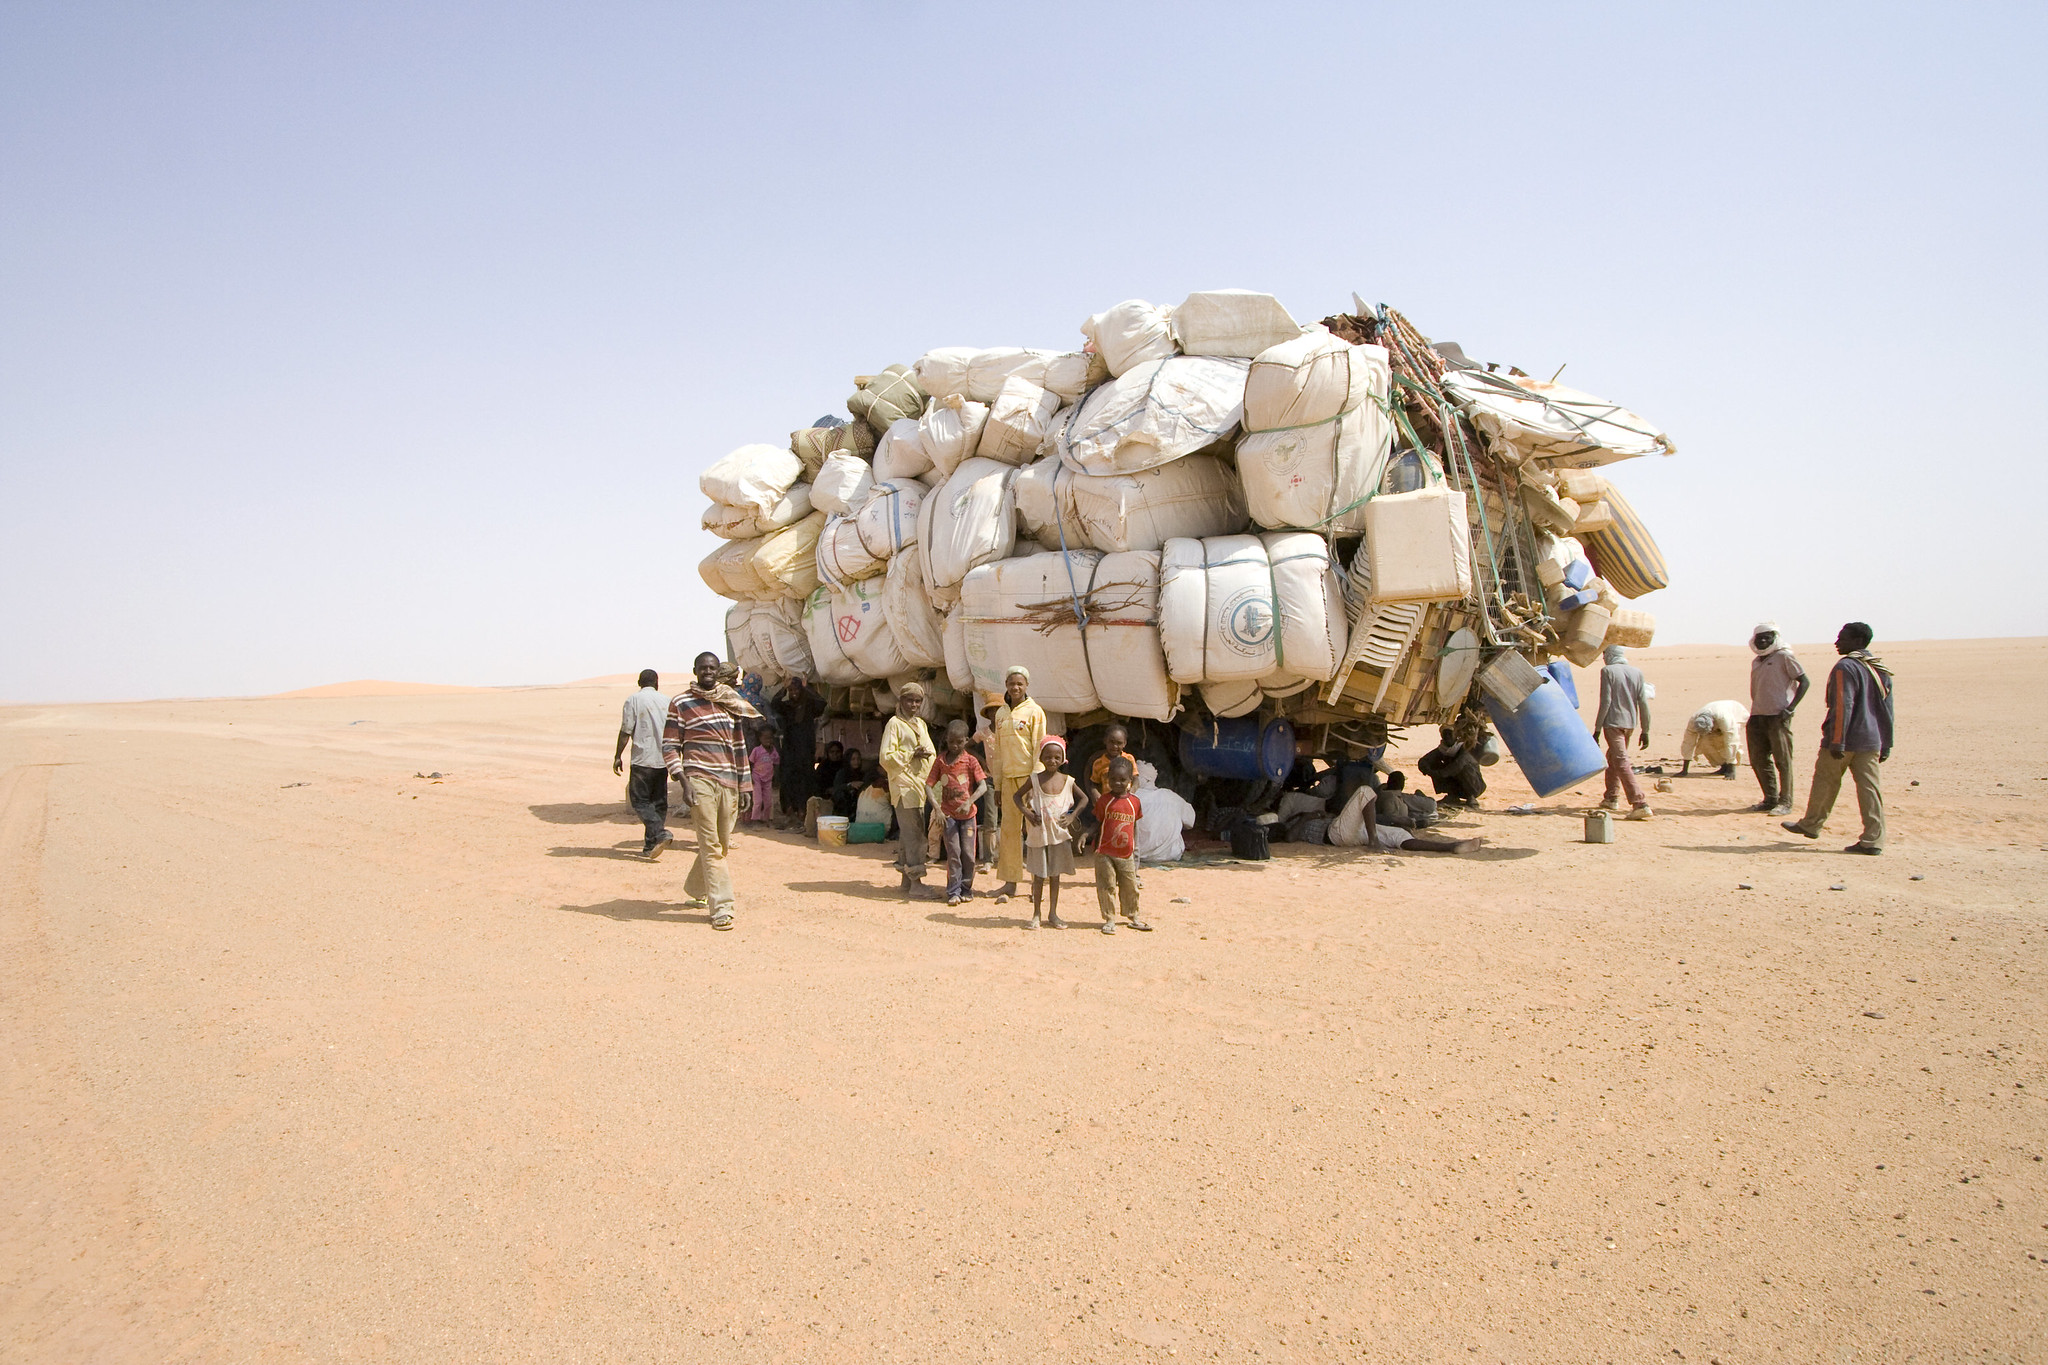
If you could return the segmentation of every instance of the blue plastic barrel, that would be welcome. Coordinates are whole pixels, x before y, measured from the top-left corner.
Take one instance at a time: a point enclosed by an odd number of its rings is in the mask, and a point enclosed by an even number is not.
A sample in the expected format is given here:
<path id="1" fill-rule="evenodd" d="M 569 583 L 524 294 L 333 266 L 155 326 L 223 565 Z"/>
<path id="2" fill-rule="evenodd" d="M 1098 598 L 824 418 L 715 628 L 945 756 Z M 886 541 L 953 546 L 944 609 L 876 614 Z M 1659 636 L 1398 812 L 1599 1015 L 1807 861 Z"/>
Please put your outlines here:
<path id="1" fill-rule="evenodd" d="M 1197 729 L 1182 729 L 1179 744 L 1181 767 L 1199 776 L 1244 780 L 1284 781 L 1295 763 L 1295 735 L 1290 720 L 1277 718 L 1262 724 L 1255 715 L 1235 718 L 1214 719 Z"/>
<path id="2" fill-rule="evenodd" d="M 1541 670 L 1549 675 L 1564 691 L 1571 705 L 1576 709 L 1580 701 L 1576 688 L 1572 667 L 1567 661 L 1554 659 L 1542 665 Z"/>
<path id="3" fill-rule="evenodd" d="M 1561 687 L 1547 682 L 1537 687 L 1514 713 L 1507 712 L 1491 695 L 1484 700 L 1497 731 L 1538 796 L 1546 798 L 1605 771 L 1605 757 Z"/>

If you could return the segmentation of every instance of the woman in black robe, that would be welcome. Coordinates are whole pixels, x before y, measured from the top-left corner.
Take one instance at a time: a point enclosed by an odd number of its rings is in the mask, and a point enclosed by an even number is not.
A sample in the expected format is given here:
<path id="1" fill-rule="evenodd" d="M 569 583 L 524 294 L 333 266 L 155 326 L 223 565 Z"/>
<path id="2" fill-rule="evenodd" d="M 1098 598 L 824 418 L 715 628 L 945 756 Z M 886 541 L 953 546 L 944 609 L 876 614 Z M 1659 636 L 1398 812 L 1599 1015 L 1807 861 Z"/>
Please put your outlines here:
<path id="1" fill-rule="evenodd" d="M 802 820 L 809 797 L 815 794 L 814 769 L 816 758 L 816 724 L 823 711 L 823 700 L 801 675 L 794 675 L 776 698 L 776 707 L 781 721 L 780 774 L 782 811 Z"/>

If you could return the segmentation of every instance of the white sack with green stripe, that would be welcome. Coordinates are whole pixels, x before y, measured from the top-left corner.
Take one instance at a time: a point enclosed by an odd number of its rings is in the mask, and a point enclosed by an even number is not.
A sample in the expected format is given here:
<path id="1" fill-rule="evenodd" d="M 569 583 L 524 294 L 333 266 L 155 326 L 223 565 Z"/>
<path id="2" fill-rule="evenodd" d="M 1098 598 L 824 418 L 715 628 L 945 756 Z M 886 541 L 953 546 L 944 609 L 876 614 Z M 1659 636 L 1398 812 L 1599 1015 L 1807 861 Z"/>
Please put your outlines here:
<path id="1" fill-rule="evenodd" d="M 1318 329 L 1269 348 L 1253 359 L 1247 378 L 1244 405 L 1245 435 L 1238 440 L 1237 457 L 1252 520 L 1262 527 L 1326 530 L 1335 535 L 1356 534 L 1365 526 L 1365 504 L 1380 485 L 1393 440 L 1388 415 L 1390 369 L 1386 351 L 1377 345 L 1353 345 Z"/>
<path id="2" fill-rule="evenodd" d="M 1325 539 L 1312 533 L 1285 531 L 1254 535 L 1169 539 L 1161 553 L 1160 632 L 1169 678 L 1181 684 L 1271 681 L 1289 686 L 1298 679 L 1325 680 L 1333 677 L 1346 650 L 1347 628 L 1341 588 Z"/>

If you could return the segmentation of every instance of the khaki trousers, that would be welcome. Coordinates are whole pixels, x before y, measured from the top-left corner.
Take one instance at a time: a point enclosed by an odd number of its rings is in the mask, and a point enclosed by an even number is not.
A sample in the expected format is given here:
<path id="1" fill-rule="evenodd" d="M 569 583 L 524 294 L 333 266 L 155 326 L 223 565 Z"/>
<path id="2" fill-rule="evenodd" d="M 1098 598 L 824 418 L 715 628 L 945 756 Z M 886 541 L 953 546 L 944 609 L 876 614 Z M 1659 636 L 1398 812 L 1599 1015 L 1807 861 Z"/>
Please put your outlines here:
<path id="1" fill-rule="evenodd" d="M 1798 825 L 1802 832 L 1818 835 L 1825 826 L 1841 788 L 1844 772 L 1853 778 L 1862 826 L 1860 842 L 1873 847 L 1883 848 L 1885 837 L 1883 801 L 1880 786 L 1880 761 L 1877 751 L 1851 751 L 1837 758 L 1824 746 L 1817 755 L 1807 808 Z"/>
<path id="2" fill-rule="evenodd" d="M 1138 860 L 1134 857 L 1113 857 L 1099 853 L 1096 857 L 1095 879 L 1100 911 L 1104 923 L 1114 923 L 1120 899 L 1123 915 L 1131 922 L 1138 922 L 1139 891 L 1137 883 Z"/>
<path id="3" fill-rule="evenodd" d="M 733 831 L 738 815 L 738 792 L 700 774 L 690 774 L 687 784 L 692 797 L 691 820 L 697 847 L 696 858 L 684 884 L 688 897 L 707 900 L 712 916 L 734 909 L 734 891 L 727 863 Z"/>
<path id="4" fill-rule="evenodd" d="M 928 851 L 927 808 L 923 805 L 897 805 L 896 810 L 899 839 L 899 851 L 896 863 L 898 870 L 909 874 L 915 879 L 922 879 L 926 871 Z"/>
<path id="5" fill-rule="evenodd" d="M 1002 777 L 995 780 L 999 836 L 997 846 L 996 873 L 998 880 L 1004 883 L 1021 882 L 1025 876 L 1024 858 L 1024 831 L 1026 817 L 1014 801 L 1015 793 L 1029 780 L 1028 776 Z"/>

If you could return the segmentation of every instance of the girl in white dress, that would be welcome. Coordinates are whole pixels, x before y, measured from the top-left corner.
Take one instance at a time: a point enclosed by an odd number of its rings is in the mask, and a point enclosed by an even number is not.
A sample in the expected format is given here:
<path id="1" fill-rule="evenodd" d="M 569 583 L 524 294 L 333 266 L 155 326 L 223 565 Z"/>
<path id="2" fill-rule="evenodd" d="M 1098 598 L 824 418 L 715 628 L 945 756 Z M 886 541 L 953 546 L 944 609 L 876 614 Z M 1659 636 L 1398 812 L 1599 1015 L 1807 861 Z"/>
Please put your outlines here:
<path id="1" fill-rule="evenodd" d="M 1076 819 L 1076 783 L 1062 771 L 1066 757 L 1064 741 L 1057 737 L 1046 737 L 1039 754 L 1041 769 L 1016 790 L 1014 799 L 1025 816 L 1025 866 L 1032 878 L 1032 916 L 1027 928 L 1039 929 L 1044 890 L 1050 883 L 1049 910 L 1044 922 L 1047 928 L 1062 929 L 1067 927 L 1057 913 L 1062 875 L 1075 872 L 1071 833 Z"/>

